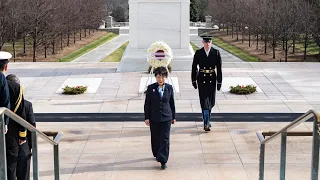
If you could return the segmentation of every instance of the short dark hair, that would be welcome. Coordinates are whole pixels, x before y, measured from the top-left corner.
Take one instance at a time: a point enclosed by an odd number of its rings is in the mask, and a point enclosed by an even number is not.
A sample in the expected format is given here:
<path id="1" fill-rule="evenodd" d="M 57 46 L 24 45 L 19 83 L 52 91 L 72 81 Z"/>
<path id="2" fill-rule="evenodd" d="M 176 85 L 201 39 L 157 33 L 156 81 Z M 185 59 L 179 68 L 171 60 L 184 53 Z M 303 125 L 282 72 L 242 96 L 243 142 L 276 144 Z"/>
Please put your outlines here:
<path id="1" fill-rule="evenodd" d="M 14 82 L 20 84 L 20 81 L 18 77 L 14 74 L 9 74 L 6 78 L 7 82 L 8 81 Z"/>
<path id="2" fill-rule="evenodd" d="M 161 76 L 168 77 L 168 71 L 166 67 L 157 67 L 154 71 L 155 76 L 160 75 Z"/>
<path id="3" fill-rule="evenodd" d="M 3 60 L 0 60 L 0 71 L 4 71 L 5 67 L 9 62 L 9 60 L 7 59 Z"/>

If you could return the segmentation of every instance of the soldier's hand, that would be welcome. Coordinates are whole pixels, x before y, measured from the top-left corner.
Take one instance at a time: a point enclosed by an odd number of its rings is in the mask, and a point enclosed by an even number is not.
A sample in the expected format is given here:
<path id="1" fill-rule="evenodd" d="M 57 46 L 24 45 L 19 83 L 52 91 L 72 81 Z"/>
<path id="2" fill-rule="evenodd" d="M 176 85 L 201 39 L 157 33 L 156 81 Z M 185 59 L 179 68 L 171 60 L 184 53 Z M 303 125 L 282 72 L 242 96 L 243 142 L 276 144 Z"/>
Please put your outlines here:
<path id="1" fill-rule="evenodd" d="M 148 126 L 150 126 L 150 122 L 148 118 L 146 121 L 145 119 L 145 124 Z"/>
<path id="2" fill-rule="evenodd" d="M 6 126 L 5 124 L 4 130 L 4 134 L 6 134 L 8 130 L 7 124 Z M 0 133 L 2 131 L 0 127 Z"/>
<path id="3" fill-rule="evenodd" d="M 197 83 L 196 82 L 192 82 L 193 87 L 196 89 L 197 89 Z"/>
<path id="4" fill-rule="evenodd" d="M 217 90 L 220 91 L 221 89 L 222 84 L 220 83 L 221 84 L 217 84 Z"/>

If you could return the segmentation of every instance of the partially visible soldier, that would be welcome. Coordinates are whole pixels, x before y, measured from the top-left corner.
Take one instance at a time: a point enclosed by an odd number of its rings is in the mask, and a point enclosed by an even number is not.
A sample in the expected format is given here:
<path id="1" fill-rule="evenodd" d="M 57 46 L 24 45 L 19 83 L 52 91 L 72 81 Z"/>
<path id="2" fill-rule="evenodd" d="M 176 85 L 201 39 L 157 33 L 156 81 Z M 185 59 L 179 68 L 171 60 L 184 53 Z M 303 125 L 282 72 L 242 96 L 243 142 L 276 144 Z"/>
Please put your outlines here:
<path id="1" fill-rule="evenodd" d="M 2 51 L 0 51 L 0 107 L 5 107 L 9 109 L 10 109 L 10 100 L 9 89 L 4 73 L 7 71 L 8 67 L 9 60 L 12 56 L 10 53 Z M 5 117 L 5 133 L 7 132 L 8 128 L 9 118 L 7 117 Z"/>
<path id="2" fill-rule="evenodd" d="M 19 151 L 20 146 L 23 146 L 26 142 L 26 138 L 27 132 L 25 128 L 16 122 L 12 120 L 11 119 L 8 125 L 8 132 L 6 135 L 6 140 L 7 162 L 7 166 L 8 180 L 16 180 L 17 178 L 17 167 Z M 7 81 L 9 88 L 10 98 L 11 110 L 19 116 L 24 119 L 26 119 L 26 116 L 24 104 L 23 89 L 18 83 L 11 81 Z"/>
<path id="3" fill-rule="evenodd" d="M 31 156 L 32 144 L 31 134 L 28 130 L 27 133 L 27 143 L 20 145 L 19 149 L 17 167 L 16 176 L 17 174 L 17 180 L 29 180 L 30 178 L 30 160 Z M 26 117 L 26 121 L 35 127 L 36 127 L 36 124 L 33 111 L 32 103 L 26 100 L 24 100 L 24 104 Z M 9 83 L 12 82 L 19 84 L 20 84 L 20 80 L 19 79 L 16 75 L 12 74 L 11 74 L 6 77 L 6 78 Z"/>
<path id="4" fill-rule="evenodd" d="M 200 102 L 204 123 L 204 131 L 210 131 L 211 122 L 210 124 L 211 112 L 212 108 L 215 106 L 216 90 L 220 91 L 222 83 L 222 68 L 221 57 L 219 51 L 211 47 L 212 43 L 212 35 L 207 34 L 202 36 L 203 40 L 202 42 L 204 47 L 196 51 L 193 61 L 192 68 L 191 78 L 192 80 L 192 84 L 196 90 L 198 87 Z"/>

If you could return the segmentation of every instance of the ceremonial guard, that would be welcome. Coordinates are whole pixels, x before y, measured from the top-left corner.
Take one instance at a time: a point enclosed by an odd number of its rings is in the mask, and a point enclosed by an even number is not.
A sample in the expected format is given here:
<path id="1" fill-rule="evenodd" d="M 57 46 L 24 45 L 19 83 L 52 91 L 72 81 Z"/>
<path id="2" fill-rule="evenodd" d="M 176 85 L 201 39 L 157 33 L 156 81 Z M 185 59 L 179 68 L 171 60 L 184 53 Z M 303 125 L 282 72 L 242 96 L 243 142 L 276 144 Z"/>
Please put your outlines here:
<path id="1" fill-rule="evenodd" d="M 10 120 L 8 127 L 8 132 L 6 135 L 6 139 L 7 161 L 7 166 L 8 180 L 16 180 L 17 176 L 17 167 L 19 152 L 19 148 L 26 143 L 26 140 L 27 132 L 25 128 L 16 122 L 12 120 Z M 19 116 L 24 119 L 26 119 L 26 116 L 24 104 L 23 90 L 18 83 L 13 82 L 11 81 L 7 81 L 9 86 L 10 98 L 11 110 Z"/>
<path id="2" fill-rule="evenodd" d="M 222 65 L 221 58 L 220 54 L 218 50 L 211 47 L 212 43 L 212 35 L 207 34 L 200 37 L 204 38 L 202 42 L 204 47 L 196 51 L 194 57 L 192 67 L 192 72 L 191 74 L 192 84 L 196 90 L 198 87 L 198 89 L 204 124 L 204 131 L 210 131 L 211 123 L 210 124 L 211 110 L 215 106 L 215 102 L 216 90 L 220 91 L 222 83 Z"/>
<path id="3" fill-rule="evenodd" d="M 151 136 L 151 140 L 152 152 L 157 161 L 161 163 L 161 168 L 164 169 L 167 167 L 166 164 L 168 160 L 169 156 L 170 133 L 171 125 L 175 123 L 175 109 L 174 94 L 173 87 L 165 82 L 168 75 L 168 70 L 164 67 L 159 67 L 154 70 L 154 72 L 157 82 L 148 86 L 144 107 L 145 117 L 145 121 L 146 125 L 150 126 Z"/>
<path id="4" fill-rule="evenodd" d="M 17 180 L 29 180 L 30 178 L 30 162 L 32 145 L 31 132 L 27 131 L 26 143 L 24 143 L 19 146 L 17 164 L 16 166 L 17 168 L 16 172 Z M 32 103 L 26 100 L 24 100 L 25 114 L 25 120 L 29 123 L 35 127 L 36 127 L 36 124 L 33 111 Z M 6 77 L 6 78 L 9 84 L 13 83 L 16 84 L 20 84 L 20 80 L 19 79 L 16 75 L 12 74 L 11 74 Z M 21 85 L 20 88 L 22 88 Z"/>

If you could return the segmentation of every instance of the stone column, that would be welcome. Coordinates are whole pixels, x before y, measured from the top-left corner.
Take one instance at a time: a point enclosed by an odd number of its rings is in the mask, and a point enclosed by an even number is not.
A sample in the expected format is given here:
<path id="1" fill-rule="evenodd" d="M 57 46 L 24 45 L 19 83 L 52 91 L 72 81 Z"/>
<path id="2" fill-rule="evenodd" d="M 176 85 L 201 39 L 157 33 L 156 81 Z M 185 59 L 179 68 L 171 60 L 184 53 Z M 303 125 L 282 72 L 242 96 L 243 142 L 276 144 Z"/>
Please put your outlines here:
<path id="1" fill-rule="evenodd" d="M 181 43 L 180 41 L 181 47 L 179 48 L 184 49 L 189 49 L 190 43 L 190 2 L 189 0 L 187 1 L 181 1 Z"/>
<path id="2" fill-rule="evenodd" d="M 113 21 L 113 17 L 112 16 L 108 16 L 107 19 L 106 24 L 106 28 L 112 28 Z"/>
<path id="3" fill-rule="evenodd" d="M 138 29 L 138 1 L 129 1 L 129 20 L 129 30 L 130 28 L 129 35 L 129 45 L 131 48 L 138 49 Z"/>

